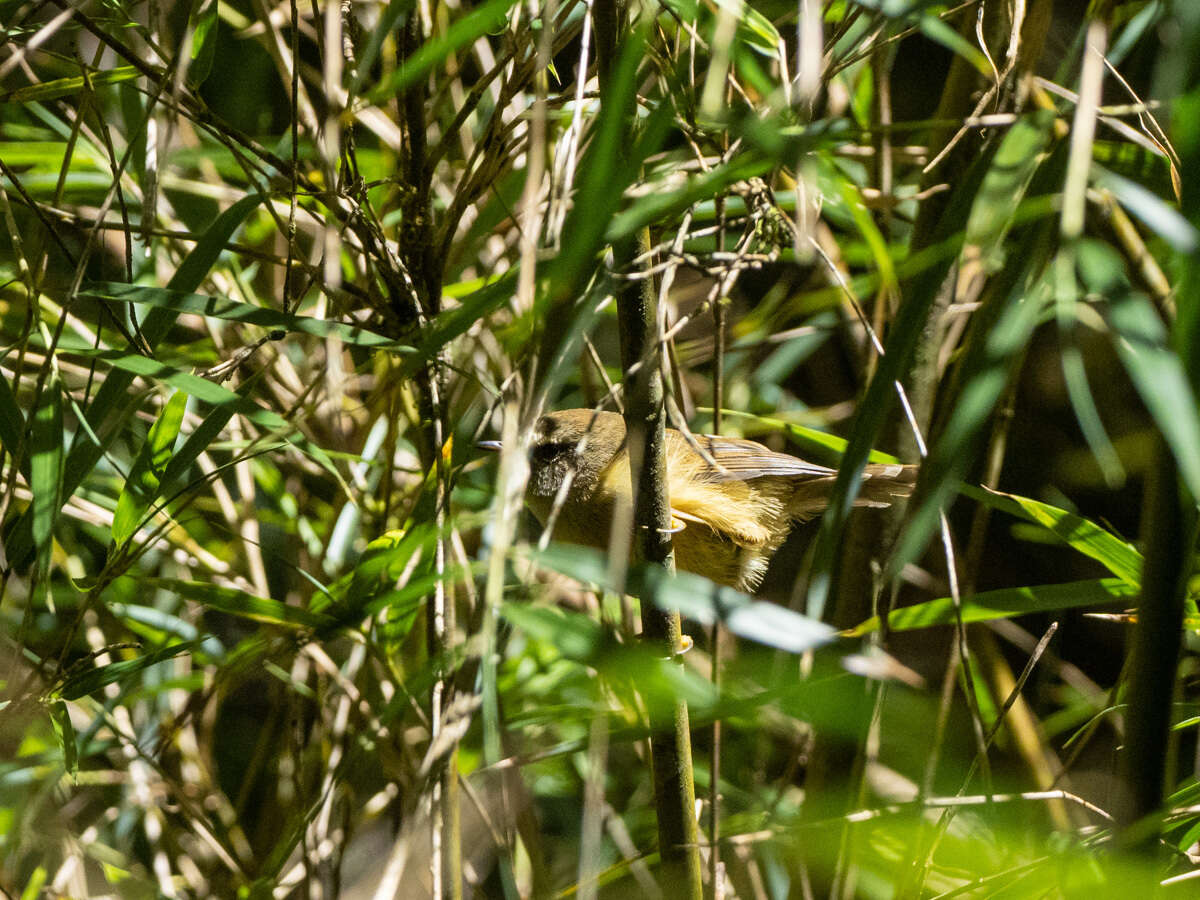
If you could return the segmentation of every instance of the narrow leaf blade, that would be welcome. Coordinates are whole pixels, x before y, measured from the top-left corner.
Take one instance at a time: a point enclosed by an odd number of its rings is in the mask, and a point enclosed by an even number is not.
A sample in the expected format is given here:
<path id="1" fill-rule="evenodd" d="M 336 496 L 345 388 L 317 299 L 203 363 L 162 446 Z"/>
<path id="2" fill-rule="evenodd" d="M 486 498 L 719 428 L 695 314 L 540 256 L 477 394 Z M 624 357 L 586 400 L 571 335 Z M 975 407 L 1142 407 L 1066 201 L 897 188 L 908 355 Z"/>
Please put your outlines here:
<path id="1" fill-rule="evenodd" d="M 157 496 L 163 475 L 172 456 L 174 445 L 179 433 L 188 398 L 184 391 L 176 391 L 164 406 L 152 427 L 132 467 L 119 497 L 112 525 L 112 539 L 119 546 L 134 534 L 143 515 Z"/>

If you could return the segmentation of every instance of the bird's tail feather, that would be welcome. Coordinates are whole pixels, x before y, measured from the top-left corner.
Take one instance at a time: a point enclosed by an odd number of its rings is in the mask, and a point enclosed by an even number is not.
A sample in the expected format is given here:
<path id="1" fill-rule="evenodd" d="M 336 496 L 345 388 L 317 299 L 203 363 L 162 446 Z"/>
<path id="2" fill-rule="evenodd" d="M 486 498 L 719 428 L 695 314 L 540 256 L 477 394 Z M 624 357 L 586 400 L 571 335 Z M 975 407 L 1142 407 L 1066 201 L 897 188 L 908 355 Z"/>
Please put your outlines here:
<path id="1" fill-rule="evenodd" d="M 861 491 L 855 502 L 856 506 L 887 506 L 896 500 L 912 495 L 919 467 L 912 465 L 890 464 L 870 464 L 864 470 Z"/>
<path id="2" fill-rule="evenodd" d="M 911 496 L 918 471 L 918 466 L 895 464 L 871 464 L 865 468 L 861 487 L 853 505 L 860 507 L 886 507 L 898 500 Z M 835 475 L 805 480 L 798 485 L 792 497 L 788 510 L 790 517 L 797 521 L 806 521 L 825 511 L 835 480 Z"/>

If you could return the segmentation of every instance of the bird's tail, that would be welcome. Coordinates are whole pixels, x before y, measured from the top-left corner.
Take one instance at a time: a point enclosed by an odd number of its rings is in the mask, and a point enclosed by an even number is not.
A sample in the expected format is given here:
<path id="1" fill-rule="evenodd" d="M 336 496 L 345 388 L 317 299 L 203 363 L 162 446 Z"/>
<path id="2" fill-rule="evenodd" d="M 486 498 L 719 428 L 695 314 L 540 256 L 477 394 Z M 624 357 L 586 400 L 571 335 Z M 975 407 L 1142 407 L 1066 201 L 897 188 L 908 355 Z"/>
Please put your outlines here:
<path id="1" fill-rule="evenodd" d="M 871 464 L 864 469 L 861 487 L 854 505 L 860 507 L 887 507 L 897 500 L 910 496 L 916 480 L 918 466 L 895 464 Z M 823 513 L 827 506 L 837 475 L 798 480 L 786 511 L 792 520 L 803 522 Z"/>
<path id="2" fill-rule="evenodd" d="M 886 507 L 896 500 L 910 496 L 913 491 L 919 467 L 913 465 L 891 464 L 870 464 L 864 468 L 861 491 L 855 502 L 856 506 Z"/>

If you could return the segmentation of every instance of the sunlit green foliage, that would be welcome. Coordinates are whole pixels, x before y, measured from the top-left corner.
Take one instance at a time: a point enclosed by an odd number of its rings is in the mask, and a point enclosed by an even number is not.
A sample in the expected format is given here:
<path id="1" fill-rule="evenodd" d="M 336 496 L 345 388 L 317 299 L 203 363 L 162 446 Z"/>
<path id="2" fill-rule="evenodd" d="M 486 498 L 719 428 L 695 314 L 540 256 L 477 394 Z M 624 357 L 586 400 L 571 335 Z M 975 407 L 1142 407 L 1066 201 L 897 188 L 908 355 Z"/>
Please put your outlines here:
<path id="1" fill-rule="evenodd" d="M 1186 2 L 943 4 L 902 0 L 531 3 L 177 4 L 0 0 L 0 848 L 0 887 L 9 897 L 648 896 L 660 888 L 648 722 L 683 697 L 691 715 L 701 835 L 707 889 L 728 897 L 1073 896 L 1155 886 L 1190 897 L 1197 871 L 1195 498 L 1200 496 L 1200 258 L 1200 15 Z M 550 542 L 521 511 L 522 447 L 540 408 L 619 405 L 622 376 L 612 295 L 645 277 L 661 292 L 663 364 L 673 424 L 749 437 L 841 470 L 828 512 L 784 545 L 759 597 Z M 907 509 L 851 511 L 864 464 L 900 458 L 923 467 Z M 633 634 L 639 602 L 681 610 L 692 645 L 679 664 Z M 1166 626 L 1125 653 L 1141 598 L 1165 598 Z M 1148 755 L 1164 767 L 1148 784 L 1121 761 Z M 653 252 L 625 266 L 620 253 L 648 228 Z M 502 436 L 508 444 L 497 465 L 474 442 Z M 1156 661 L 1173 680 L 1144 697 Z M 1167 485 L 1139 516 L 1145 482 Z"/>

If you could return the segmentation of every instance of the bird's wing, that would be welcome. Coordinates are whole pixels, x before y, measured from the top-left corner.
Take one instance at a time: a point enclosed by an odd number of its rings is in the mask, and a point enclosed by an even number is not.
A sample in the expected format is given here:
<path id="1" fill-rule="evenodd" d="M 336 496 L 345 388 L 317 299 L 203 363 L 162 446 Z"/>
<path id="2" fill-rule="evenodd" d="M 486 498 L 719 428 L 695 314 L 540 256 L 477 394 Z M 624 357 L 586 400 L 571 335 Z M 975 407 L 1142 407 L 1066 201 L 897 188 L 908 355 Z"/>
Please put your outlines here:
<path id="1" fill-rule="evenodd" d="M 696 442 L 718 466 L 714 468 L 707 460 L 703 461 L 702 467 L 696 476 L 710 482 L 724 482 L 755 479 L 766 476 L 786 477 L 791 476 L 823 477 L 836 474 L 835 470 L 809 462 L 793 456 L 774 452 L 754 441 L 713 435 L 696 435 Z M 670 432 L 671 438 L 678 444 L 685 444 L 692 455 L 702 460 L 704 454 L 698 454 L 683 435 L 676 432 Z"/>

